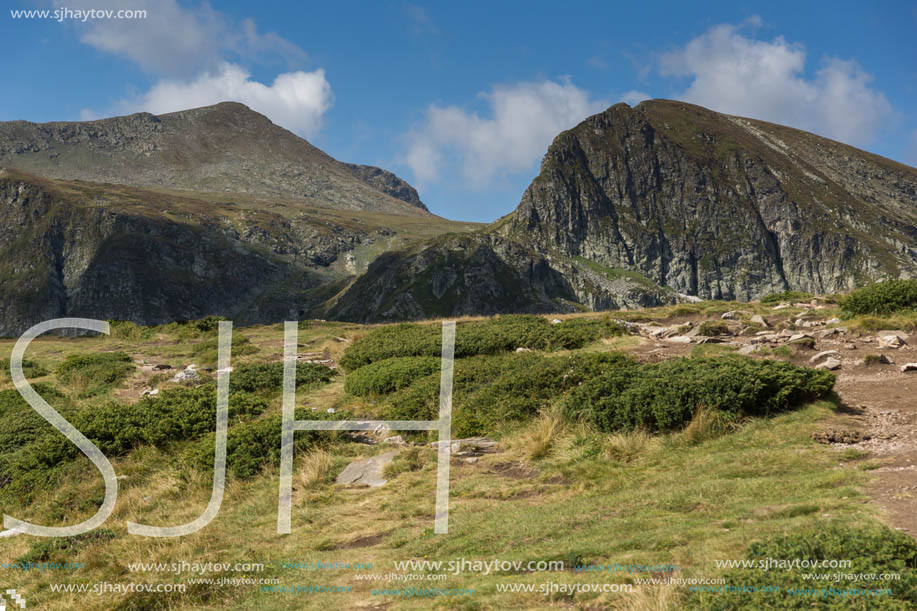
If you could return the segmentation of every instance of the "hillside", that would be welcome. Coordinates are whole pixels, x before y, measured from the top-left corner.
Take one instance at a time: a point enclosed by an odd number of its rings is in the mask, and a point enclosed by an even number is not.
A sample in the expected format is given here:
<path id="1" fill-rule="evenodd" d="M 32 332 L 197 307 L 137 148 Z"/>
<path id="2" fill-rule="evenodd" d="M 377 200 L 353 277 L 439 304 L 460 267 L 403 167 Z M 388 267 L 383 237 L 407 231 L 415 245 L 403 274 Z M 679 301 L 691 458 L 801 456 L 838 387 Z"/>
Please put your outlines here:
<path id="1" fill-rule="evenodd" d="M 144 113 L 84 122 L 56 122 L 39 124 L 22 121 L 0 122 L 0 165 L 51 178 L 207 192 L 234 193 L 301 199 L 312 206 L 418 215 L 428 211 L 412 187 L 392 173 L 373 167 L 339 162 L 296 135 L 276 125 L 266 117 L 236 102 L 225 102 L 216 105 L 159 115 Z"/>
<path id="2" fill-rule="evenodd" d="M 403 295 L 399 306 L 402 318 L 495 311 L 478 288 L 481 274 L 490 285 L 499 281 L 494 272 L 453 270 L 449 261 L 474 251 L 477 258 L 499 260 L 500 274 L 518 284 L 521 297 L 506 306 L 512 311 L 600 309 L 671 302 L 678 293 L 704 298 L 748 300 L 787 289 L 826 293 L 848 290 L 883 277 L 917 277 L 917 169 L 805 132 L 760 121 L 721 114 L 681 102 L 652 99 L 633 108 L 620 103 L 557 136 L 545 155 L 538 175 L 527 188 L 516 210 L 476 236 L 473 248 L 466 237 L 444 240 L 388 256 L 385 266 L 371 267 L 333 307 L 337 316 L 357 320 L 389 319 L 400 311 L 384 300 L 368 301 L 369 294 Z M 355 303 L 373 303 L 373 309 L 356 311 Z M 446 302 L 430 298 L 448 293 Z"/>
<path id="3" fill-rule="evenodd" d="M 0 218 L 5 229 L 0 236 L 0 336 L 16 336 L 40 321 L 67 316 L 127 320 L 150 324 L 192 319 L 214 314 L 232 317 L 239 324 L 305 318 L 364 269 L 378 254 L 444 233 L 471 230 L 477 225 L 451 222 L 427 213 L 410 214 L 341 210 L 307 205 L 303 200 L 235 194 L 201 193 L 42 178 L 17 171 L 0 169 Z"/>
<path id="4" fill-rule="evenodd" d="M 116 322 L 107 336 L 74 338 L 39 336 L 26 351 L 25 374 L 37 391 L 107 455 L 119 479 L 116 509 L 101 527 L 80 536 L 49 540 L 4 529 L 0 550 L 29 607 L 77 611 L 149 609 L 262 609 L 451 608 L 488 609 L 763 609 L 913 608 L 917 603 L 917 527 L 911 495 L 917 483 L 915 459 L 917 370 L 905 372 L 904 363 L 917 361 L 917 295 L 912 284 L 905 310 L 882 316 L 857 316 L 825 300 L 790 294 L 786 303 L 707 302 L 614 313 L 460 319 L 456 323 L 447 534 L 433 533 L 438 466 L 437 433 L 400 431 L 296 432 L 290 535 L 277 533 L 284 325 L 235 327 L 232 338 L 225 494 L 216 518 L 200 531 L 180 537 L 153 538 L 127 533 L 126 521 L 163 526 L 187 523 L 200 516 L 212 495 L 218 339 L 214 320 L 146 327 Z M 297 334 L 296 419 L 425 420 L 439 411 L 441 334 L 439 322 L 365 326 L 340 322 L 302 321 Z M 0 340 L 0 495 L 6 515 L 48 526 L 75 524 L 97 512 L 106 488 L 98 470 L 21 399 L 8 374 L 13 340 Z M 808 580 L 801 569 L 725 569 L 714 561 L 769 559 L 853 561 L 843 569 Z M 370 459 L 379 465 L 371 485 L 347 476 Z M 878 286 L 857 303 L 890 305 L 888 287 Z M 838 596 L 792 594 L 790 587 L 841 590 Z M 491 570 L 448 565 L 457 559 L 499 565 Z M 899 575 L 893 582 L 852 576 L 879 573 Z M 869 588 L 891 588 L 879 599 Z M 53 590 L 58 583 L 86 590 Z"/>

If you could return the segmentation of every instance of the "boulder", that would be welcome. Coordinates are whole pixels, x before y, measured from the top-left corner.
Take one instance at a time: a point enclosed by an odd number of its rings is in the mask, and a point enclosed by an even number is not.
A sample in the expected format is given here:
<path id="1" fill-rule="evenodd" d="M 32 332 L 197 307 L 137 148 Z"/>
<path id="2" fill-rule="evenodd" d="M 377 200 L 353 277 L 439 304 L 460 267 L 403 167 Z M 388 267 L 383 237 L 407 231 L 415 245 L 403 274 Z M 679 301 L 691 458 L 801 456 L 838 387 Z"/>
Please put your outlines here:
<path id="1" fill-rule="evenodd" d="M 842 363 L 839 359 L 835 358 L 828 358 L 823 362 L 815 366 L 815 369 L 830 370 L 835 370 L 841 368 Z"/>
<path id="2" fill-rule="evenodd" d="M 372 487 L 378 487 L 384 485 L 386 481 L 383 476 L 385 467 L 391 464 L 398 451 L 394 450 L 379 455 L 359 460 L 349 464 L 336 478 L 336 484 L 366 485 Z"/>
<path id="3" fill-rule="evenodd" d="M 770 327 L 770 325 L 763 316 L 757 314 L 751 317 L 750 322 L 756 324 L 766 327 Z"/>
<path id="4" fill-rule="evenodd" d="M 891 334 L 878 337 L 878 345 L 880 349 L 886 348 L 889 349 L 898 349 L 907 344 L 904 337 L 896 334 Z"/>
<path id="5" fill-rule="evenodd" d="M 913 362 L 909 363 L 907 363 L 901 366 L 901 372 L 906 372 L 917 371 L 917 363 Z"/>
<path id="6" fill-rule="evenodd" d="M 809 362 L 812 364 L 816 363 L 828 357 L 832 357 L 836 359 L 839 359 L 841 355 L 837 350 L 829 350 L 827 351 L 823 351 L 818 353 L 809 359 Z"/>

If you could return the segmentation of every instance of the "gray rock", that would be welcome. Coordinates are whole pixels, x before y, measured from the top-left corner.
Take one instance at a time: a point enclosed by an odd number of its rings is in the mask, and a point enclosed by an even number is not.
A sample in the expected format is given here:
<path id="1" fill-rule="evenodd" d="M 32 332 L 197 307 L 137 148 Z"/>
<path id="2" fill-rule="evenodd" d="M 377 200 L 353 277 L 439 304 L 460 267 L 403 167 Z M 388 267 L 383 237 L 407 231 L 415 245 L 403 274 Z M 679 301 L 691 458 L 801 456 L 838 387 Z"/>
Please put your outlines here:
<path id="1" fill-rule="evenodd" d="M 197 381 L 200 377 L 197 371 L 197 365 L 191 364 L 174 376 L 171 381 L 176 383 Z"/>
<path id="2" fill-rule="evenodd" d="M 913 362 L 909 363 L 907 363 L 901 366 L 901 372 L 906 372 L 917 371 L 917 363 Z"/>
<path id="3" fill-rule="evenodd" d="M 336 484 L 361 485 L 376 487 L 383 486 L 386 482 L 383 475 L 385 467 L 391 464 L 398 451 L 394 450 L 379 455 L 356 461 L 348 465 L 336 478 Z"/>
<path id="4" fill-rule="evenodd" d="M 496 452 L 498 448 L 497 442 L 491 439 L 483 437 L 472 437 L 474 438 L 455 439 L 448 442 L 450 453 L 457 455 L 464 453 L 472 455 Z M 446 442 L 438 441 L 434 441 L 429 445 L 437 449 Z"/>
<path id="5" fill-rule="evenodd" d="M 665 340 L 673 343 L 686 344 L 690 344 L 692 341 L 692 337 L 684 335 L 675 336 L 666 338 Z"/>
<path id="6" fill-rule="evenodd" d="M 721 315 L 721 319 L 726 320 L 735 320 L 738 318 L 737 313 L 736 311 L 729 311 L 727 312 L 726 312 Z"/>
<path id="7" fill-rule="evenodd" d="M 841 355 L 837 350 L 829 350 L 827 351 L 823 351 L 818 353 L 809 359 L 809 363 L 813 364 L 818 362 L 828 357 L 832 357 L 836 359 L 839 359 Z"/>
<path id="8" fill-rule="evenodd" d="M 907 344 L 904 337 L 897 334 L 891 334 L 878 337 L 878 347 L 881 349 L 898 349 Z"/>
<path id="9" fill-rule="evenodd" d="M 829 358 L 815 367 L 815 369 L 834 370 L 841 368 L 842 363 L 839 359 L 833 358 Z"/>
<path id="10" fill-rule="evenodd" d="M 752 323 L 767 327 L 770 327 L 770 325 L 766 319 L 759 314 L 755 314 L 757 315 L 752 316 L 750 320 Z"/>

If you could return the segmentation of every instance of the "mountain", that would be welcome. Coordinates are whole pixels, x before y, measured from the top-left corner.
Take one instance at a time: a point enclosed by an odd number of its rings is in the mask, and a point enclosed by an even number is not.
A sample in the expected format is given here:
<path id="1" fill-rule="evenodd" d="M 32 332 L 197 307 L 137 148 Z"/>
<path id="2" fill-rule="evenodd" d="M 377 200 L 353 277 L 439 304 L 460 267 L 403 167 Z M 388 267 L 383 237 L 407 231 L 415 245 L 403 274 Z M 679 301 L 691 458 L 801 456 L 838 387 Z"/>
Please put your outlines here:
<path id="1" fill-rule="evenodd" d="M 216 105 L 160 115 L 142 113 L 87 122 L 56 122 L 39 124 L 22 121 L 0 122 L 0 167 L 14 168 L 43 177 L 204 192 L 233 193 L 301 199 L 313 206 L 410 214 L 428 212 L 414 188 L 393 174 L 378 168 L 339 162 L 296 135 L 276 125 L 266 117 L 236 102 L 225 102 Z"/>
<path id="2" fill-rule="evenodd" d="M 0 123 L 0 336 L 17 336 L 36 322 L 67 316 L 125 320 L 150 324 L 222 314 L 242 325 L 311 317 L 383 252 L 405 248 L 435 236 L 478 229 L 479 224 L 452 222 L 429 213 L 413 188 L 392 173 L 373 167 L 342 163 L 240 104 L 227 103 L 158 116 L 143 113 L 91 122 L 34 124 L 21 121 Z"/>
<path id="3" fill-rule="evenodd" d="M 790 288 L 819 293 L 842 291 L 885 277 L 917 277 L 917 169 L 786 126 L 722 114 L 682 102 L 652 99 L 633 108 L 619 103 L 555 137 L 516 211 L 471 236 L 440 237 L 431 242 L 386 255 L 329 305 L 330 316 L 363 321 L 508 311 L 568 311 L 585 308 L 600 309 L 671 302 L 680 294 L 704 298 L 749 300 Z M 513 286 L 512 299 L 506 300 L 500 286 Z"/>

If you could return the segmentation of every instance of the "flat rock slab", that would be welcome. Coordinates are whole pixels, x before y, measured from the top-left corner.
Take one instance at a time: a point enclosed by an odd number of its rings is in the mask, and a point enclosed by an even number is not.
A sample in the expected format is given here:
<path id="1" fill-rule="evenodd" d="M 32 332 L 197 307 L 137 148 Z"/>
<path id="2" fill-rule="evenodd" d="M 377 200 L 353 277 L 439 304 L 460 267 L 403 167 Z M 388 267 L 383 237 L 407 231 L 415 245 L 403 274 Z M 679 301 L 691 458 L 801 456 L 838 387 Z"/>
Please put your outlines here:
<path id="1" fill-rule="evenodd" d="M 348 465 L 336 478 L 336 484 L 364 485 L 372 487 L 378 487 L 387 483 L 383 475 L 385 467 L 391 464 L 398 451 L 394 450 L 372 457 L 356 461 Z"/>
<path id="2" fill-rule="evenodd" d="M 473 437 L 475 438 L 454 439 L 447 442 L 435 441 L 430 443 L 430 446 L 438 449 L 443 444 L 448 443 L 450 454 L 459 456 L 466 455 L 476 456 L 485 453 L 489 453 L 496 452 L 498 447 L 497 442 L 491 439 L 482 437 Z"/>

